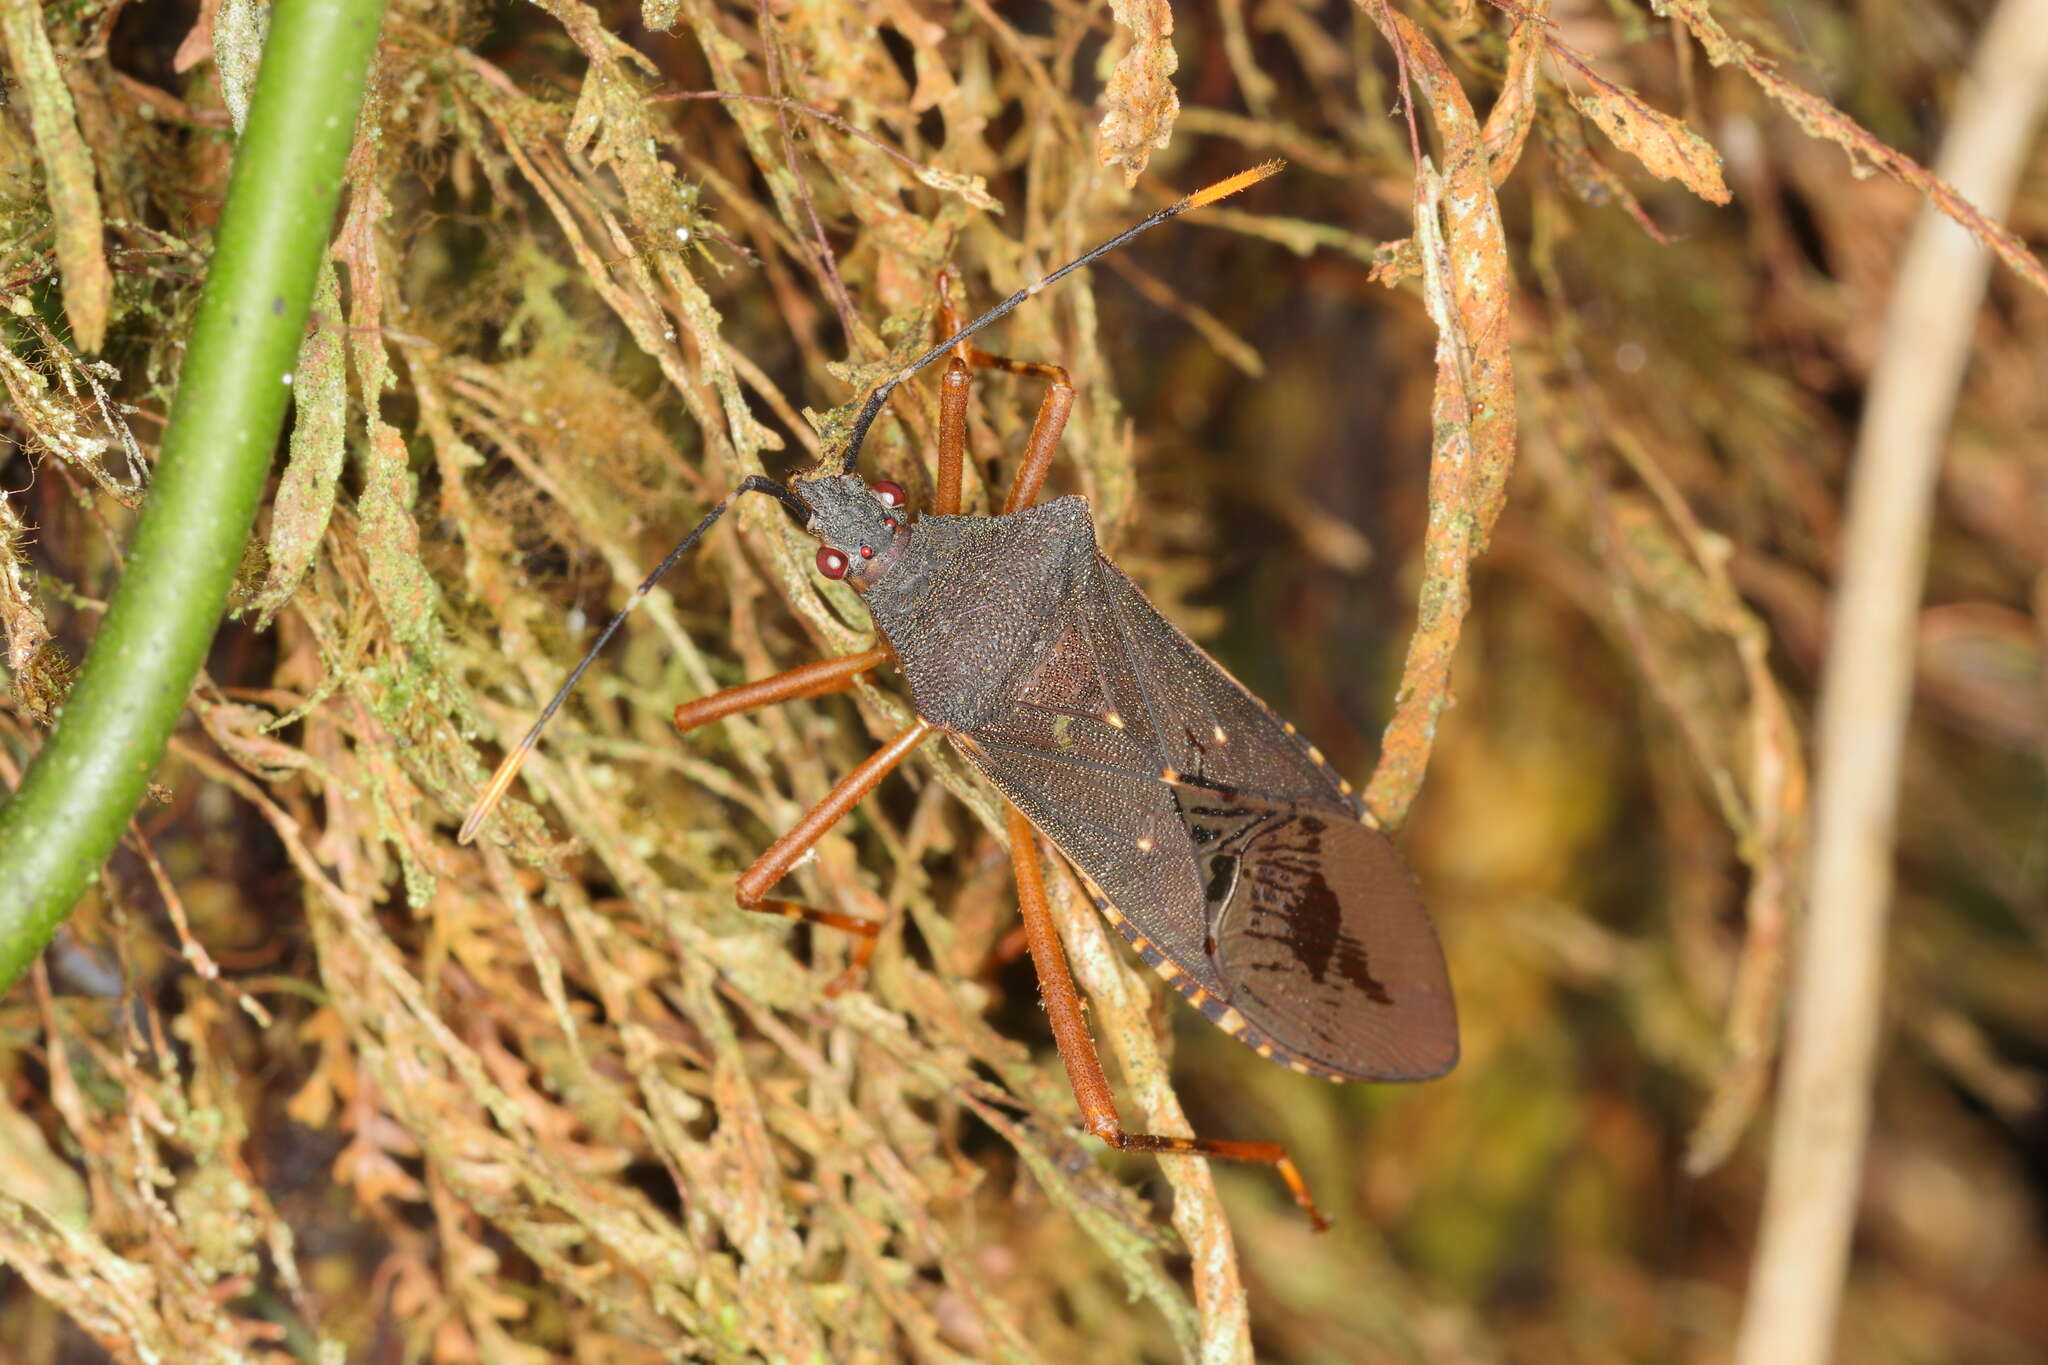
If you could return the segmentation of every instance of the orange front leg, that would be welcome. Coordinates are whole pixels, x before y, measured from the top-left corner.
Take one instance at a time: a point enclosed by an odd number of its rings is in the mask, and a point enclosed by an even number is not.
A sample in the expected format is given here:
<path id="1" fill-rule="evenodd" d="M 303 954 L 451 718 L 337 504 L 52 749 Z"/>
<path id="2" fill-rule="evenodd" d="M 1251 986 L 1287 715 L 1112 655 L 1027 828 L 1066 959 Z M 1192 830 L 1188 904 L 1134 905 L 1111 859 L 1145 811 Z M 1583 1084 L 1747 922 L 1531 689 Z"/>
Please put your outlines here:
<path id="1" fill-rule="evenodd" d="M 827 695 L 851 689 L 857 676 L 888 663 L 893 653 L 885 644 L 861 653 L 810 663 L 766 678 L 740 684 L 679 705 L 674 712 L 674 725 L 683 733 L 725 717 L 795 699 Z"/>

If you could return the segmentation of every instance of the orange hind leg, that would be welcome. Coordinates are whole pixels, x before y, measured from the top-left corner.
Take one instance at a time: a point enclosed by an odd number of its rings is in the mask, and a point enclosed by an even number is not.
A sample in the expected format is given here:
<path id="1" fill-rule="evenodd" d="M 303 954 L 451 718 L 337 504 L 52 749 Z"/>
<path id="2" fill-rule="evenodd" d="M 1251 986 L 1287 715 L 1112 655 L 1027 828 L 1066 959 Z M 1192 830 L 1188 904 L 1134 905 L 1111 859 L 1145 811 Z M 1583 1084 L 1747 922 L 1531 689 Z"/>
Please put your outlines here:
<path id="1" fill-rule="evenodd" d="M 1209 1157 L 1274 1166 L 1316 1231 L 1326 1230 L 1331 1225 L 1316 1206 L 1299 1171 L 1284 1147 L 1277 1143 L 1135 1133 L 1123 1129 L 1100 1059 L 1084 1018 L 1081 1002 L 1052 918 L 1040 867 L 1036 833 L 1026 817 L 1013 806 L 1008 815 L 1013 860 L 1027 945 L 1037 973 L 1046 1014 L 1088 1132 L 1116 1150 Z"/>

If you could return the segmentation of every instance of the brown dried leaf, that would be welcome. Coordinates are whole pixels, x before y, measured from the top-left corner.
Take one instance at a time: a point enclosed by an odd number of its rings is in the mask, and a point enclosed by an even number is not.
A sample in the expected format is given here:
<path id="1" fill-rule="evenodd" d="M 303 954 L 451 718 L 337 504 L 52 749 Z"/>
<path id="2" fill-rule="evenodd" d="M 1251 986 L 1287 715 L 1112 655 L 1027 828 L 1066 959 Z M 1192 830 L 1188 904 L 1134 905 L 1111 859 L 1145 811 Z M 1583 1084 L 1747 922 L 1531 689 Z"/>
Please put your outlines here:
<path id="1" fill-rule="evenodd" d="M 1490 110 L 1482 134 L 1495 186 L 1502 185 L 1517 163 L 1536 114 L 1536 82 L 1545 45 L 1548 0 L 1532 0 L 1525 12 L 1518 13 L 1509 40 L 1509 61 L 1502 94 Z"/>
<path id="2" fill-rule="evenodd" d="M 1712 15 L 1708 0 L 1652 0 L 1657 13 L 1675 15 L 1702 45 L 1712 65 L 1738 64 L 1813 137 L 1834 142 L 1848 153 L 1860 174 L 1875 168 L 1905 183 L 1977 237 L 2023 279 L 2048 294 L 2048 270 L 2014 231 L 1989 219 L 1944 180 L 1890 146 L 1822 98 L 1789 82 L 1772 63 L 1747 43 L 1731 37 Z"/>
<path id="3" fill-rule="evenodd" d="M 269 577 L 252 604 L 259 613 L 259 628 L 267 625 L 295 591 L 312 562 L 327 528 L 344 462 L 347 408 L 342 321 L 338 285 L 332 262 L 323 263 L 314 290 L 313 325 L 301 345 L 293 375 L 294 418 L 287 461 L 272 508 L 268 539 Z"/>
<path id="4" fill-rule="evenodd" d="M 399 1157 L 414 1158 L 419 1154 L 419 1145 L 405 1127 L 381 1114 L 373 1113 L 365 1118 L 352 1140 L 337 1154 L 331 1172 L 337 1184 L 352 1187 L 358 1205 L 371 1208 L 386 1201 L 415 1202 L 425 1198 L 426 1188 L 400 1164 Z"/>
<path id="5" fill-rule="evenodd" d="M 1358 0 L 1405 57 L 1405 66 L 1441 135 L 1447 164 L 1440 179 L 1425 161 L 1416 184 L 1416 238 L 1431 316 L 1439 328 L 1429 522 L 1416 631 L 1410 642 L 1394 716 L 1384 733 L 1381 758 L 1363 799 L 1381 825 L 1399 825 L 1422 782 L 1440 714 L 1449 703 L 1449 671 L 1469 602 L 1469 572 L 1499 516 L 1516 445 L 1515 388 L 1507 331 L 1512 289 L 1503 225 L 1477 117 L 1441 54 L 1417 26 L 1386 6 Z"/>
<path id="6" fill-rule="evenodd" d="M 1145 168 L 1152 151 L 1166 147 L 1180 104 L 1171 79 L 1178 67 L 1178 57 L 1170 41 L 1174 26 L 1170 0 L 1111 0 L 1115 20 L 1132 34 L 1132 45 L 1114 66 L 1103 94 L 1107 109 L 1098 130 L 1098 158 L 1103 165 L 1121 167 L 1127 185 L 1134 184 Z"/>
<path id="7" fill-rule="evenodd" d="M 324 1128 L 339 1106 L 353 1098 L 358 1084 L 353 1055 L 348 1044 L 347 1023 L 333 1007 L 320 1006 L 309 1015 L 295 1029 L 300 1044 L 317 1049 L 317 1060 L 304 1082 L 286 1103 L 286 1113 L 295 1121 L 309 1128 Z"/>
<path id="8" fill-rule="evenodd" d="M 1564 115 L 1553 103 L 1547 103 L 1539 116 L 1544 141 L 1567 188 L 1582 201 L 1596 207 L 1619 205 L 1651 239 L 1663 246 L 1672 241 L 1655 223 L 1619 176 L 1595 158 L 1587 142 L 1583 122 Z"/>
<path id="9" fill-rule="evenodd" d="M 172 56 L 172 71 L 182 74 L 213 56 L 213 33 L 220 0 L 201 0 L 200 13 Z"/>
<path id="10" fill-rule="evenodd" d="M 1383 243 L 1375 250 L 1368 279 L 1391 289 L 1405 279 L 1419 277 L 1424 269 L 1414 237 L 1409 237 Z"/>
<path id="11" fill-rule="evenodd" d="M 1572 105 L 1598 125 L 1617 147 L 1633 156 L 1658 178 L 1678 180 L 1710 203 L 1726 205 L 1731 197 L 1722 176 L 1720 156 L 1708 142 L 1676 118 L 1647 105 L 1630 89 L 1593 77 L 1597 89 L 1593 95 L 1570 94 Z"/>
<path id="12" fill-rule="evenodd" d="M 22 572 L 21 548 L 26 529 L 7 496 L 0 494 L 0 655 L 19 692 L 26 672 L 51 635 L 44 613 Z"/>
<path id="13" fill-rule="evenodd" d="M 89 1225 L 91 1211 L 88 1192 L 81 1176 L 55 1151 L 37 1122 L 12 1104 L 0 1103 L 0 1187 L 62 1228 L 83 1228 Z"/>
<path id="14" fill-rule="evenodd" d="M 390 209 L 377 183 L 364 177 L 353 187 L 346 217 L 337 241 L 337 253 L 348 268 L 351 310 L 349 331 L 359 391 L 372 397 L 363 411 L 366 430 L 362 490 L 358 505 L 362 543 L 369 560 L 369 580 L 394 635 L 411 650 L 416 663 L 437 658 L 441 636 L 433 610 L 437 590 L 418 559 L 419 531 L 412 512 L 415 490 L 402 433 L 382 419 L 374 396 L 382 394 L 391 374 L 381 331 L 383 298 L 382 225 Z"/>
<path id="15" fill-rule="evenodd" d="M 54 221 L 63 300 L 77 350 L 97 353 L 104 339 L 112 301 L 112 278 L 102 240 L 103 225 L 92 156 L 79 132 L 72 98 L 57 62 L 38 0 L 0 0 L 0 32 L 29 111 L 29 120 L 45 172 L 46 192 Z"/>

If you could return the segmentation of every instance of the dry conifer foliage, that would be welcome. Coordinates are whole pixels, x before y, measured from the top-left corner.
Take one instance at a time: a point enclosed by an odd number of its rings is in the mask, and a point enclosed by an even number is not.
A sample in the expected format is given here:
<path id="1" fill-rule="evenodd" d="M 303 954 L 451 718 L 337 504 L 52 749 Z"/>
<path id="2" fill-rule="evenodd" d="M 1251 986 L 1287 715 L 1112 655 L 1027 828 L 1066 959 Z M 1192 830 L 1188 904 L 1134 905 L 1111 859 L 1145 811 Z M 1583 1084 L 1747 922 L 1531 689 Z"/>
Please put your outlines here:
<path id="1" fill-rule="evenodd" d="M 274 490 L 228 624 L 131 839 L 32 977 L 1 1001 L 0 1353 L 10 1360 L 840 1361 L 1721 1360 L 1740 1309 L 1761 1188 L 1763 1104 L 1809 832 L 1804 756 L 1847 458 L 1901 240 L 1918 206 L 1980 4 L 1217 0 L 1213 5 L 702 0 L 489 7 L 397 0 L 390 13 Z M 1052 291 L 1003 324 L 992 349 L 1068 365 L 1081 392 L 1054 489 L 1088 494 L 1110 549 L 1173 617 L 1321 743 L 1403 836 L 1444 934 L 1463 1006 L 1465 1062 L 1443 1083 L 1342 1089 L 1278 1071 L 1166 1001 L 1063 876 L 1052 893 L 1129 1118 L 1289 1143 L 1339 1228 L 1315 1238 L 1266 1173 L 1105 1155 L 1082 1137 L 1025 968 L 980 974 L 1016 914 L 995 802 L 934 746 L 823 844 L 797 894 L 892 924 L 864 990 L 825 997 L 849 945 L 733 909 L 732 876 L 908 713 L 888 681 L 673 736 L 675 702 L 866 642 L 865 617 L 775 505 L 743 506 L 631 621 L 474 848 L 450 837 L 479 781 L 642 571 L 739 477 L 808 463 L 865 388 L 931 336 L 940 270 L 984 304 L 1191 187 L 1273 155 L 1291 172 Z M 1908 754 L 1887 1042 L 1843 1359 L 2023 1361 L 2048 1340 L 2042 1218 L 2048 431 L 2048 163 L 2038 149 L 2004 229 L 1950 203 L 2001 256 L 1941 485 Z M 0 416 L 1 778 L 12 784 L 72 678 L 148 479 L 245 99 L 261 5 L 5 2 L 11 61 L 0 131 Z M 1038 401 L 1025 381 L 991 378 L 976 404 L 968 506 L 983 510 Z M 920 381 L 875 429 L 868 471 L 928 496 L 937 389 Z"/>

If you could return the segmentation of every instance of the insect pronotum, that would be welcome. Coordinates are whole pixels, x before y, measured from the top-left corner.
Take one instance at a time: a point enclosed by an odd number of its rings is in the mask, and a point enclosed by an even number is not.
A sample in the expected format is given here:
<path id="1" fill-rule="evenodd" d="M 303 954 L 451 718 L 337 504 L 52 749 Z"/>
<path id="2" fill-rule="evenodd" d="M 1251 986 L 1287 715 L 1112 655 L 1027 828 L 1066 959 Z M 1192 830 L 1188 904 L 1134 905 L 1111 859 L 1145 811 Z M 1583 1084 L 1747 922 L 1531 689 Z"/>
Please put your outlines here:
<path id="1" fill-rule="evenodd" d="M 1076 394 L 1063 368 L 990 356 L 968 339 L 1045 288 L 1167 219 L 1231 195 L 1279 171 L 1277 160 L 1224 179 L 1166 208 L 1015 293 L 902 368 L 868 396 L 838 457 L 783 484 L 753 475 L 710 511 L 636 589 L 481 792 L 459 835 L 467 843 L 503 795 L 543 728 L 622 621 L 741 493 L 775 496 L 819 542 L 818 571 L 857 590 L 882 640 L 866 652 L 814 663 L 678 706 L 679 731 L 778 702 L 851 689 L 856 677 L 893 660 L 905 676 L 918 720 L 851 772 L 737 879 L 737 904 L 858 934 L 851 973 L 871 958 L 880 924 L 767 895 L 820 838 L 928 736 L 939 732 L 1009 800 L 1008 827 L 1025 934 L 1052 1029 L 1088 1131 L 1119 1150 L 1199 1155 L 1274 1165 L 1315 1226 L 1326 1226 L 1293 1162 L 1278 1143 L 1131 1133 L 1122 1127 L 1051 918 L 1037 853 L 1041 836 L 1067 858 L 1108 920 L 1208 1019 L 1273 1061 L 1332 1080 L 1421 1080 L 1446 1072 L 1458 1058 L 1455 1012 L 1442 952 L 1405 862 L 1324 757 L 1173 627 L 1098 549 L 1087 503 L 1078 496 L 1036 502 Z M 1000 515 L 959 516 L 972 370 L 994 368 L 1046 378 L 1050 386 Z M 863 439 L 891 393 L 919 370 L 945 356 L 934 509 L 913 520 L 901 487 L 855 473 Z"/>

